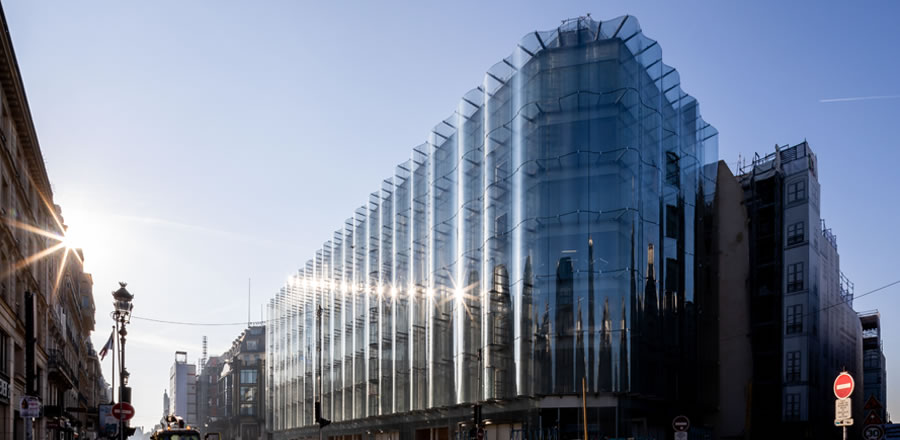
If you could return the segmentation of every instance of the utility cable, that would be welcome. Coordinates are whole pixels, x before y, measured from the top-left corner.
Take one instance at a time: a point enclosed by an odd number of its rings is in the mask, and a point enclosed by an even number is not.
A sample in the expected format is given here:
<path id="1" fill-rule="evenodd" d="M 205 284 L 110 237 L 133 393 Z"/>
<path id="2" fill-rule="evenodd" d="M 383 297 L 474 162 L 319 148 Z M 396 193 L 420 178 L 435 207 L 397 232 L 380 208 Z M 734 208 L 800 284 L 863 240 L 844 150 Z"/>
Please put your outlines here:
<path id="1" fill-rule="evenodd" d="M 159 319 L 132 315 L 133 320 L 134 319 L 164 324 L 176 325 L 195 326 L 244 326 L 249 323 L 245 321 L 239 322 L 206 322 L 208 323 L 200 322 L 176 321 Z M 854 295 L 854 300 L 860 298 L 873 294 L 898 284 L 900 284 L 900 280 L 895 281 L 858 295 Z M 847 301 L 841 301 L 804 314 L 803 316 L 809 316 L 829 309 L 847 303 Z M 260 325 L 285 319 L 283 316 L 274 320 L 252 321 L 250 325 Z M 611 329 L 607 331 L 612 332 L 622 331 L 622 329 Z"/>

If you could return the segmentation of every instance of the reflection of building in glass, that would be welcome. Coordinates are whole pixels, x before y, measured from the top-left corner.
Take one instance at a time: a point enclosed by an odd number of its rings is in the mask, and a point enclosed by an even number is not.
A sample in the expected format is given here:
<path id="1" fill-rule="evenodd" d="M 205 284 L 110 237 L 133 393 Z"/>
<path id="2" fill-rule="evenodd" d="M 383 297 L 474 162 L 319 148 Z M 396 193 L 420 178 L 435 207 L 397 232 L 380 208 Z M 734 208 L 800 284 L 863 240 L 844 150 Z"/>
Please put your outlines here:
<path id="1" fill-rule="evenodd" d="M 556 340 L 556 348 L 553 353 L 556 359 L 553 377 L 557 380 L 555 391 L 559 393 L 569 393 L 574 392 L 573 381 L 576 376 L 574 369 L 574 343 L 573 339 L 574 333 L 573 311 L 574 275 L 571 257 L 562 257 L 557 264 L 555 297 L 556 301 L 555 328 L 554 336 Z"/>
<path id="2" fill-rule="evenodd" d="M 554 31 L 529 33 L 510 56 L 491 68 L 480 86 L 465 94 L 453 115 L 440 123 L 368 200 L 270 302 L 268 334 L 270 428 L 277 438 L 315 436 L 311 406 L 320 393 L 330 436 L 359 434 L 363 425 L 419 437 L 415 429 L 459 431 L 454 423 L 467 420 L 472 402 L 483 401 L 492 429 L 516 423 L 531 436 L 583 437 L 575 397 L 586 383 L 590 413 L 589 434 L 594 437 L 660 436 L 670 430 L 671 411 L 692 409 L 697 396 L 688 391 L 701 373 L 696 367 L 698 326 L 694 311 L 710 294 L 696 244 L 705 226 L 696 220 L 712 199 L 715 167 L 717 132 L 700 117 L 697 101 L 680 90 L 678 72 L 662 63 L 660 46 L 643 35 L 632 16 L 601 22 L 587 18 L 571 19 Z M 322 338 L 316 338 L 314 310 L 324 308 Z M 314 377 L 325 370 L 321 388 Z M 321 346 L 323 359 L 312 356 Z"/>

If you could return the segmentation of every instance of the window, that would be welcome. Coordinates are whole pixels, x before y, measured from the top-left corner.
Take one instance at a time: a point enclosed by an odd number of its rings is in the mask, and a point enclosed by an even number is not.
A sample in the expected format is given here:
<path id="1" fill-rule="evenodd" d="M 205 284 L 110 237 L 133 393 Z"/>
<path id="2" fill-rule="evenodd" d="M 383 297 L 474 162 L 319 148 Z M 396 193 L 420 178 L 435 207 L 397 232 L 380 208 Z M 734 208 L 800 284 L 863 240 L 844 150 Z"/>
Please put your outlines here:
<path id="1" fill-rule="evenodd" d="M 797 420 L 800 416 L 800 393 L 786 393 L 784 414 L 786 420 Z"/>
<path id="2" fill-rule="evenodd" d="M 787 353 L 786 360 L 786 376 L 785 378 L 787 382 L 799 382 L 801 377 L 801 355 L 800 351 L 791 351 Z"/>
<path id="3" fill-rule="evenodd" d="M 787 307 L 786 320 L 786 334 L 791 334 L 802 333 L 803 329 L 803 324 L 802 305 L 793 305 Z"/>
<path id="4" fill-rule="evenodd" d="M 793 224 L 789 225 L 787 229 L 787 244 L 790 245 L 801 243 L 804 241 L 804 222 L 801 221 Z"/>
<path id="5" fill-rule="evenodd" d="M 258 350 L 258 340 L 254 339 L 251 339 L 247 340 L 247 350 L 250 351 L 254 351 Z"/>
<path id="6" fill-rule="evenodd" d="M 806 198 L 806 182 L 802 180 L 788 184 L 787 197 L 787 202 L 790 203 L 805 200 Z"/>
<path id="7" fill-rule="evenodd" d="M 9 373 L 9 355 L 8 351 L 9 347 L 9 338 L 5 332 L 0 331 L 0 371 L 3 375 L 8 377 Z"/>
<path id="8" fill-rule="evenodd" d="M 681 290 L 679 288 L 680 284 L 680 267 L 678 261 L 671 258 L 666 258 L 665 275 L 665 290 L 669 292 L 677 292 Z"/>
<path id="9" fill-rule="evenodd" d="M 800 263 L 789 264 L 787 268 L 787 292 L 796 292 L 804 289 L 804 278 L 803 274 L 804 266 L 803 262 L 798 262 Z"/>
<path id="10" fill-rule="evenodd" d="M 258 372 L 255 370 L 240 370 L 240 383 L 245 384 L 255 384 L 257 381 L 257 376 Z"/>
<path id="11" fill-rule="evenodd" d="M 680 219 L 678 207 L 670 205 L 666 205 L 666 228 L 665 232 L 667 238 L 673 238 L 677 239 L 679 237 L 680 227 Z"/>
<path id="12" fill-rule="evenodd" d="M 255 404 L 251 403 L 242 403 L 240 406 L 240 415 L 252 416 L 255 415 Z"/>
<path id="13" fill-rule="evenodd" d="M 880 354 L 878 350 L 867 350 L 864 354 L 864 369 L 876 368 L 876 369 L 881 367 L 880 358 Z"/>
<path id="14" fill-rule="evenodd" d="M 256 402 L 256 386 L 240 386 L 240 398 L 242 402 Z"/>
<path id="15" fill-rule="evenodd" d="M 679 159 L 678 155 L 672 152 L 666 152 L 666 183 L 672 185 L 676 187 L 680 187 L 680 172 Z"/>

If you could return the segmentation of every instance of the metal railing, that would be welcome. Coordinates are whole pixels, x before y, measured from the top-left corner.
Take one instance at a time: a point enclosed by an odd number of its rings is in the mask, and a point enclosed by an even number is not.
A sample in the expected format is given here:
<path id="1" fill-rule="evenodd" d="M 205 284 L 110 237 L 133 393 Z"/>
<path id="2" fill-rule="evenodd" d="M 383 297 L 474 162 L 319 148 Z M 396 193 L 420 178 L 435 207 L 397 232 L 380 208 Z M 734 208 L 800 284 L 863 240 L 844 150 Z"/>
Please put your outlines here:
<path id="1" fill-rule="evenodd" d="M 56 370 L 64 375 L 73 385 L 77 387 L 79 382 L 78 378 L 68 360 L 65 356 L 64 350 L 60 349 L 52 349 L 49 351 L 48 366 L 51 371 Z"/>

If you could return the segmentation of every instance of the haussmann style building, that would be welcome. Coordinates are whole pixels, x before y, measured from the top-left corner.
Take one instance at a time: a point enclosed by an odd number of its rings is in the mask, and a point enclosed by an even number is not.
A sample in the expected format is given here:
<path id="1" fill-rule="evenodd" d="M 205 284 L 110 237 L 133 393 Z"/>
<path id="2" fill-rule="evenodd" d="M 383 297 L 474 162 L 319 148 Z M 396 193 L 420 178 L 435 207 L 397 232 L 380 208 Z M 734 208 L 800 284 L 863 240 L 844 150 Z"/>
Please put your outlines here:
<path id="1" fill-rule="evenodd" d="M 275 439 L 319 438 L 315 402 L 321 402 L 321 417 L 332 421 L 321 433 L 331 439 L 447 440 L 469 435 L 477 402 L 487 440 L 584 438 L 583 413 L 589 438 L 668 437 L 674 415 L 690 414 L 694 433 L 712 433 L 717 392 L 715 382 L 701 379 L 717 371 L 716 283 L 711 272 L 712 203 L 717 169 L 717 131 L 700 117 L 698 102 L 681 90 L 678 72 L 662 62 L 660 45 L 643 35 L 635 18 L 626 16 L 603 22 L 584 17 L 566 21 L 554 30 L 526 34 L 510 55 L 489 69 L 482 84 L 464 95 L 453 114 L 433 128 L 426 142 L 418 146 L 269 303 L 266 331 L 266 427 Z"/>

